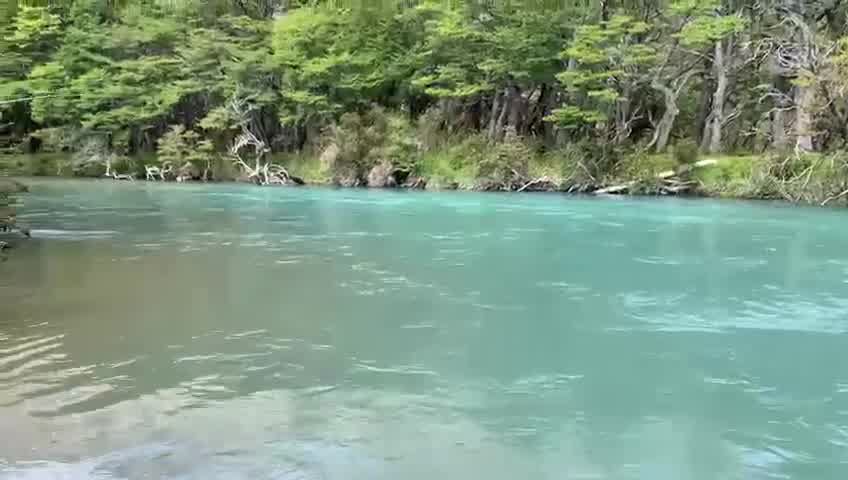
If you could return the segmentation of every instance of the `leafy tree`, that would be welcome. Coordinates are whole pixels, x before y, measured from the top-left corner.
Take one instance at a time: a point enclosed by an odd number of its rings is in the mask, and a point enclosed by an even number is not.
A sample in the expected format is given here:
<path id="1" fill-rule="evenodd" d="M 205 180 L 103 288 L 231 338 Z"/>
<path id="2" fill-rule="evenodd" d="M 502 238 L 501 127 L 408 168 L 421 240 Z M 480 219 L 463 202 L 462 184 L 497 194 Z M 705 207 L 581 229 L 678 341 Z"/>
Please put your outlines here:
<path id="1" fill-rule="evenodd" d="M 0 147 L 52 148 L 80 153 L 96 142 L 99 159 L 153 152 L 182 159 L 229 149 L 246 129 L 271 151 L 309 150 L 333 142 L 342 150 L 340 165 L 354 165 L 354 176 L 361 179 L 377 163 L 412 172 L 420 150 L 419 133 L 442 138 L 485 138 L 492 151 L 521 144 L 590 152 L 666 151 L 670 145 L 695 144 L 705 153 L 793 149 L 800 152 L 841 148 L 848 142 L 848 102 L 845 97 L 846 2 L 803 0 L 675 0 L 447 2 L 432 0 L 346 3 L 322 0 L 70 0 L 14 5 L 0 12 Z M 179 156 L 167 149 L 180 139 Z"/>

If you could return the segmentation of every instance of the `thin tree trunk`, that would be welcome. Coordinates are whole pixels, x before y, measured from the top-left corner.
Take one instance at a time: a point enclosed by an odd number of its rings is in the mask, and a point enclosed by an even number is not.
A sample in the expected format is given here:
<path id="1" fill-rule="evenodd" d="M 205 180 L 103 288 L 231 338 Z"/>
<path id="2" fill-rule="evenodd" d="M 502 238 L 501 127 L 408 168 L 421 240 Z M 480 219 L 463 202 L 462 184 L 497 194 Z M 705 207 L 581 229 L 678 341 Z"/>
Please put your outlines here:
<path id="1" fill-rule="evenodd" d="M 701 151 L 707 151 L 709 147 L 710 135 L 710 129 L 712 110 L 711 104 L 715 87 L 713 79 L 705 76 L 703 80 L 704 87 L 701 92 L 701 98 L 699 103 L 698 116 L 698 123 L 697 127 L 700 134 L 699 143 Z"/>
<path id="2" fill-rule="evenodd" d="M 494 135 L 492 138 L 493 141 L 500 141 L 504 135 L 504 130 L 508 117 L 508 113 L 511 106 L 510 89 L 506 88 L 503 94 L 502 104 L 503 104 L 496 123 Z"/>
<path id="3" fill-rule="evenodd" d="M 525 121 L 524 130 L 524 134 L 540 133 L 539 126 L 543 124 L 546 113 L 547 98 L 549 94 L 549 88 L 544 82 L 540 87 L 529 96 L 529 100 L 535 98 L 532 108 L 528 108 Z M 538 95 L 535 94 L 537 90 Z"/>
<path id="4" fill-rule="evenodd" d="M 561 87 L 552 86 L 546 98 L 544 107 L 543 118 L 550 114 L 563 97 Z M 544 142 L 546 146 L 553 147 L 557 145 L 557 136 L 559 130 L 555 127 L 553 122 L 545 121 L 543 123 L 544 135 Z"/>
<path id="5" fill-rule="evenodd" d="M 673 89 L 661 83 L 656 79 L 652 82 L 652 88 L 662 93 L 664 97 L 665 106 L 665 110 L 659 122 L 656 126 L 655 132 L 651 144 L 655 148 L 658 153 L 664 152 L 667 148 L 671 132 L 679 112 L 677 101 L 683 89 L 695 71 L 691 70 L 673 81 Z"/>
<path id="6" fill-rule="evenodd" d="M 610 13 L 610 0 L 600 0 L 601 18 L 602 22 L 607 22 L 610 17 L 609 11 Z"/>
<path id="7" fill-rule="evenodd" d="M 626 88 L 621 97 L 616 102 L 616 126 L 615 139 L 617 144 L 622 144 L 630 137 L 631 129 L 631 106 L 630 93 L 627 88 Z"/>
<path id="8" fill-rule="evenodd" d="M 777 150 L 783 150 L 786 146 L 786 123 L 782 101 L 772 113 L 771 122 L 772 146 Z"/>
<path id="9" fill-rule="evenodd" d="M 500 112 L 502 107 L 501 108 L 503 94 L 499 92 L 494 95 L 491 109 L 489 118 L 488 133 L 488 137 L 491 142 L 495 140 L 496 129 Z"/>
<path id="10" fill-rule="evenodd" d="M 813 150 L 812 131 L 812 118 L 811 109 L 814 98 L 814 90 L 809 86 L 797 86 L 795 90 L 795 96 L 796 116 L 795 121 L 796 149 L 803 152 L 809 152 Z"/>
<path id="11" fill-rule="evenodd" d="M 655 81 L 653 87 L 663 93 L 665 105 L 665 109 L 659 122 L 656 126 L 652 143 L 658 153 L 664 152 L 667 148 L 671 132 L 676 118 L 679 113 L 679 109 L 677 105 L 677 97 L 672 89 Z"/>
<path id="12" fill-rule="evenodd" d="M 723 42 L 720 40 L 715 43 L 714 69 L 716 78 L 716 87 L 712 101 L 712 111 L 710 117 L 710 128 L 708 152 L 712 154 L 719 153 L 723 147 L 723 125 L 725 121 L 724 108 L 729 80 L 726 66 Z"/>
<path id="13" fill-rule="evenodd" d="M 664 152 L 667 148 L 672 128 L 679 111 L 676 105 L 672 105 L 666 102 L 666 109 L 662 116 L 660 121 L 657 126 L 656 140 L 655 148 L 658 153 Z"/>

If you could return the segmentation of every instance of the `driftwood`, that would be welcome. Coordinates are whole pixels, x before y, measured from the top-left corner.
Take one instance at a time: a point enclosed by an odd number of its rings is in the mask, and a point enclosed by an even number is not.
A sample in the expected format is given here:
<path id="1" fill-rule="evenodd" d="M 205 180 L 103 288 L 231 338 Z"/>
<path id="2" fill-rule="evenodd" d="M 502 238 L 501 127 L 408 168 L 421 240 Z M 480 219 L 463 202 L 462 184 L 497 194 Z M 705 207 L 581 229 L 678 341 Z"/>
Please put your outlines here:
<path id="1" fill-rule="evenodd" d="M 145 165 L 146 180 L 150 181 L 154 181 L 158 178 L 160 181 L 164 181 L 166 176 L 171 174 L 173 171 L 173 167 L 170 161 L 163 162 L 161 167 L 153 165 Z"/>
<path id="2" fill-rule="evenodd" d="M 251 113 L 255 108 L 245 99 L 236 98 L 231 100 L 229 106 L 232 112 L 239 120 L 239 126 L 242 133 L 236 137 L 229 149 L 229 153 L 234 162 L 243 172 L 246 179 L 261 185 L 284 185 L 292 183 L 296 183 L 286 169 L 280 165 L 265 161 L 265 156 L 271 151 L 265 142 L 257 136 L 251 128 Z M 253 166 L 249 165 L 242 156 L 252 150 L 253 156 Z"/>
<path id="3" fill-rule="evenodd" d="M 690 190 L 695 184 L 695 182 L 678 180 L 674 177 L 681 177 L 696 169 L 716 165 L 718 162 L 714 159 L 706 159 L 692 164 L 681 167 L 676 170 L 669 170 L 658 173 L 654 178 L 660 182 L 660 192 L 666 194 L 679 194 Z M 624 183 L 602 188 L 592 192 L 597 195 L 611 195 L 628 193 L 631 189 L 640 183 L 637 181 L 629 181 Z"/>
<path id="4" fill-rule="evenodd" d="M 824 206 L 825 206 L 831 202 L 842 198 L 848 196 L 848 190 L 845 190 L 845 191 L 827 198 L 819 205 Z"/>
<path id="5" fill-rule="evenodd" d="M 633 181 L 624 183 L 596 190 L 597 191 L 592 192 L 597 195 L 626 193 L 631 187 L 635 186 L 639 182 Z"/>
<path id="6" fill-rule="evenodd" d="M 552 182 L 548 176 L 544 176 L 527 182 L 521 187 L 516 192 L 521 192 L 525 191 L 529 187 L 543 183 Z"/>
<path id="7" fill-rule="evenodd" d="M 118 173 L 114 171 L 110 172 L 112 173 L 111 178 L 121 181 L 129 181 L 134 182 L 135 180 L 134 176 L 131 174 L 118 174 Z"/>

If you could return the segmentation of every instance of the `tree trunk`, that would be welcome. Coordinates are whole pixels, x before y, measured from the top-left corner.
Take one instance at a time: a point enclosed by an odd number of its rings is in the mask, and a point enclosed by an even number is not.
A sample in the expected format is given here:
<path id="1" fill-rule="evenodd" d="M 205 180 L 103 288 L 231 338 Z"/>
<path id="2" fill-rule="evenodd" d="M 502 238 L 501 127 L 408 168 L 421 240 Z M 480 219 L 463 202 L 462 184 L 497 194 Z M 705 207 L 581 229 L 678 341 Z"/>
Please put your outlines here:
<path id="1" fill-rule="evenodd" d="M 488 137 L 490 141 L 495 141 L 496 131 L 497 125 L 502 106 L 501 105 L 503 102 L 503 94 L 499 92 L 495 94 L 493 99 L 492 106 L 489 118 L 488 133 Z"/>
<path id="2" fill-rule="evenodd" d="M 526 114 L 527 99 L 524 98 L 520 88 L 513 86 L 509 89 L 510 110 L 508 124 L 515 133 L 520 133 Z"/>
<path id="3" fill-rule="evenodd" d="M 676 118 L 679 113 L 679 109 L 677 105 L 677 96 L 674 91 L 664 85 L 655 82 L 651 85 L 656 89 L 663 93 L 665 105 L 665 109 L 659 122 L 656 126 L 652 142 L 657 153 L 664 152 L 667 148 L 671 132 Z"/>
<path id="4" fill-rule="evenodd" d="M 493 141 L 500 141 L 504 135 L 504 129 L 508 118 L 508 114 L 512 103 L 510 95 L 511 93 L 510 88 L 506 88 L 503 94 L 502 105 L 495 127 L 494 135 L 492 138 Z"/>
<path id="5" fill-rule="evenodd" d="M 782 105 L 778 105 L 778 108 L 774 110 L 771 116 L 771 126 L 772 146 L 777 150 L 783 150 L 786 146 L 786 131 L 785 112 L 782 107 Z"/>
<path id="6" fill-rule="evenodd" d="M 707 151 L 709 147 L 711 118 L 712 112 L 712 100 L 715 89 L 715 83 L 713 78 L 704 76 L 703 81 L 704 87 L 701 92 L 701 97 L 699 102 L 698 115 L 698 121 L 697 128 L 700 133 L 699 143 L 701 151 Z"/>
<path id="7" fill-rule="evenodd" d="M 538 95 L 535 92 L 529 96 L 530 100 L 536 99 L 532 102 L 532 108 L 528 108 L 524 129 L 524 134 L 542 133 L 543 128 L 539 128 L 545 123 L 544 119 L 547 113 L 546 109 L 550 90 L 547 85 L 543 82 L 537 91 Z"/>
<path id="8" fill-rule="evenodd" d="M 811 109 L 815 94 L 813 90 L 810 86 L 797 86 L 795 89 L 795 99 L 796 115 L 795 120 L 796 150 L 804 152 L 809 152 L 813 150 L 812 129 L 812 118 Z"/>
<path id="9" fill-rule="evenodd" d="M 650 145 L 654 146 L 657 152 L 661 153 L 667 148 L 671 132 L 679 112 L 677 101 L 683 89 L 695 71 L 690 70 L 681 76 L 676 77 L 672 82 L 672 87 L 663 84 L 656 78 L 651 82 L 652 87 L 663 94 L 665 105 L 665 109 L 659 123 L 656 126 L 654 136 Z"/>
<path id="10" fill-rule="evenodd" d="M 676 105 L 673 105 L 666 102 L 666 109 L 661 118 L 661 119 L 656 128 L 656 132 L 655 136 L 656 140 L 655 146 L 657 154 L 658 153 L 664 152 L 667 148 L 672 128 L 673 128 L 674 122 L 679 112 L 679 110 Z"/>
<path id="11" fill-rule="evenodd" d="M 632 130 L 631 127 L 631 104 L 629 88 L 626 87 L 621 97 L 616 100 L 616 123 L 615 140 L 617 144 L 623 144 L 630 136 Z"/>
<path id="12" fill-rule="evenodd" d="M 562 87 L 552 86 L 546 98 L 543 117 L 550 114 L 562 100 Z M 544 144 L 549 147 L 554 147 L 557 145 L 558 131 L 553 122 L 545 121 L 543 122 L 544 138 Z"/>
<path id="13" fill-rule="evenodd" d="M 712 101 L 712 108 L 708 124 L 709 126 L 709 142 L 707 151 L 712 154 L 721 152 L 723 145 L 723 125 L 725 121 L 724 108 L 728 83 L 728 75 L 725 57 L 723 42 L 720 40 L 715 43 L 714 70 L 716 81 L 716 86 Z"/>
<path id="14" fill-rule="evenodd" d="M 610 0 L 600 0 L 601 20 L 603 22 L 607 22 L 610 17 Z"/>

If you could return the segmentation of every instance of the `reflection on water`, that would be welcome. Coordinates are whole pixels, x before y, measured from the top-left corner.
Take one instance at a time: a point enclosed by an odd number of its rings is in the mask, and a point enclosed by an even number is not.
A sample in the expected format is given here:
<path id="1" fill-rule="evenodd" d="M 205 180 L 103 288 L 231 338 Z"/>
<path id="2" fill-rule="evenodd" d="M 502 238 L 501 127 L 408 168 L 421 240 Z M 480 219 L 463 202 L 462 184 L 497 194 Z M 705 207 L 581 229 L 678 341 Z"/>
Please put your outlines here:
<path id="1" fill-rule="evenodd" d="M 733 479 L 794 478 L 839 479 L 848 477 L 848 374 L 843 367 L 848 327 L 848 227 L 841 212 L 710 201 L 627 200 L 601 201 L 557 197 L 253 188 L 238 186 L 158 185 L 49 181 L 36 183 L 19 218 L 33 227 L 34 236 L 0 267 L 0 478 L 281 478 L 285 479 L 576 478 Z"/>

